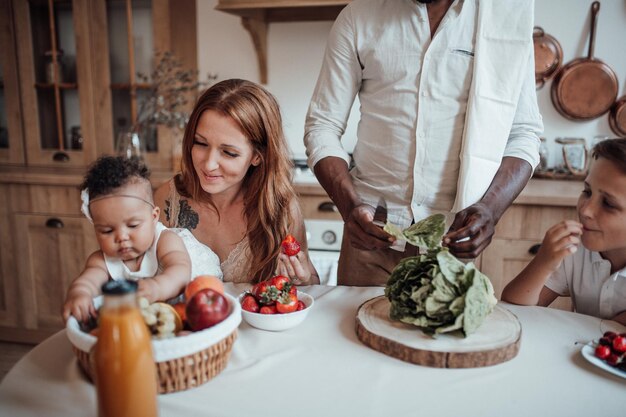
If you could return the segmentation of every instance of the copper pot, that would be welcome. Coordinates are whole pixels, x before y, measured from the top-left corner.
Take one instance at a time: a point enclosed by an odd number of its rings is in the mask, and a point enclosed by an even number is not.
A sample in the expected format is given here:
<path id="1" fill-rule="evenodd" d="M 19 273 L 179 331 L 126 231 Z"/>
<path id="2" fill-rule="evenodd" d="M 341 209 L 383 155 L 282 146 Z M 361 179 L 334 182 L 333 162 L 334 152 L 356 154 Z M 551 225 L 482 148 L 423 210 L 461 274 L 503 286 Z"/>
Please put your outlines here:
<path id="1" fill-rule="evenodd" d="M 556 74 L 551 91 L 552 102 L 559 113 L 570 120 L 590 120 L 600 116 L 609 110 L 617 97 L 618 89 L 618 80 L 613 70 L 606 64 L 600 60 L 593 57 L 597 17 L 601 4 L 595 0 L 591 7 L 591 29 L 588 56 L 575 59 L 567 64 Z"/>
<path id="2" fill-rule="evenodd" d="M 613 132 L 619 136 L 626 138 L 626 95 L 624 95 L 614 103 L 610 110 L 609 117 L 609 124 Z"/>
<path id="3" fill-rule="evenodd" d="M 562 63 L 563 53 L 560 43 L 552 36 L 548 34 L 541 27 L 537 26 L 533 29 L 534 59 L 535 57 L 535 72 L 536 88 L 539 89 L 543 87 L 546 81 L 552 78 L 561 66 Z"/>

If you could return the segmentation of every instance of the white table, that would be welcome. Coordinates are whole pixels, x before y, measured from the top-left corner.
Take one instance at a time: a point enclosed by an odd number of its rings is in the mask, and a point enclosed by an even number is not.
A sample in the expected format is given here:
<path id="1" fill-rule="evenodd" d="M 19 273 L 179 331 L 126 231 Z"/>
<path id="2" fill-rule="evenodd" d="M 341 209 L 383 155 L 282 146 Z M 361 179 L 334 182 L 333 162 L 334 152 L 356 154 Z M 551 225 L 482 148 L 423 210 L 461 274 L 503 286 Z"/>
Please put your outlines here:
<path id="1" fill-rule="evenodd" d="M 503 305 L 517 315 L 522 325 L 522 341 L 519 355 L 511 361 L 491 367 L 468 369 L 438 369 L 414 365 L 386 356 L 363 345 L 355 336 L 355 313 L 361 303 L 382 293 L 382 288 L 325 287 L 319 286 L 302 288 L 315 297 L 315 306 L 303 324 L 287 331 L 275 333 L 257 330 L 242 322 L 227 368 L 214 379 L 196 389 L 159 396 L 160 416 L 182 417 L 189 416 L 376 416 L 525 416 L 596 416 L 609 417 L 626 415 L 626 380 L 589 364 L 581 355 L 581 344 L 597 338 L 606 330 L 626 331 L 616 323 L 554 309 Z M 43 342 L 24 357 L 9 373 L 0 386 L 0 416 L 96 416 L 94 387 L 81 375 L 64 330 Z M 247 287 L 227 285 L 227 292 L 237 294 Z"/>

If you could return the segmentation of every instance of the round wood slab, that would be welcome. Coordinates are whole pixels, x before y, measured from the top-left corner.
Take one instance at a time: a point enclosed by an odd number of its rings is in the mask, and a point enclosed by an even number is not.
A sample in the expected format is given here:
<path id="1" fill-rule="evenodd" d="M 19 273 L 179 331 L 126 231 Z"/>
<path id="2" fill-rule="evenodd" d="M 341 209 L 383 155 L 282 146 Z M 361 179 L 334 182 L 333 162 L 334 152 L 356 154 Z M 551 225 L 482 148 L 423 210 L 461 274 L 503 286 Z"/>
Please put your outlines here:
<path id="1" fill-rule="evenodd" d="M 445 368 L 467 368 L 488 366 L 498 364 L 514 358 L 518 354 L 521 338 L 521 325 L 515 315 L 498 304 L 477 331 L 465 338 L 457 332 L 450 334 L 441 334 L 434 338 L 426 334 L 416 326 L 393 321 L 389 317 L 390 302 L 384 295 L 365 301 L 359 308 L 356 317 L 356 332 L 359 339 L 366 345 L 385 354 L 404 361 L 425 366 Z"/>

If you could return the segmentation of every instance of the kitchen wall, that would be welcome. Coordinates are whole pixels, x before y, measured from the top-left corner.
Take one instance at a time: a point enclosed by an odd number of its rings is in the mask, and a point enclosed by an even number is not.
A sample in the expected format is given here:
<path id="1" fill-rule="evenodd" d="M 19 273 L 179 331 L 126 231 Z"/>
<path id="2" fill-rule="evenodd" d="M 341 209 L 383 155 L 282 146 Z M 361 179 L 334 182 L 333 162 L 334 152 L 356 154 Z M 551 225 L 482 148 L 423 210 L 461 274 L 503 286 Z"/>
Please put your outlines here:
<path id="1" fill-rule="evenodd" d="M 268 38 L 268 89 L 277 96 L 282 108 L 286 134 L 293 154 L 297 157 L 304 157 L 304 146 L 302 142 L 304 121 L 311 94 L 316 82 L 327 38 L 332 22 L 270 23 Z M 220 79 L 237 77 L 259 82 L 256 57 L 249 34 L 244 30 L 238 17 L 214 10 L 218 0 L 197 0 L 199 66 L 201 74 L 209 72 L 216 73 Z M 535 0 L 535 23 L 557 39 L 562 45 L 565 63 L 577 57 L 586 55 L 589 36 L 590 12 L 591 0 Z M 620 84 L 619 95 L 626 94 L 626 5 L 626 0 L 602 0 L 596 36 L 595 56 L 605 62 L 616 72 Z M 572 122 L 559 115 L 550 101 L 550 81 L 544 88 L 538 91 L 538 100 L 545 124 L 544 136 L 549 140 L 551 163 L 555 163 L 557 154 L 553 140 L 557 137 L 584 137 L 590 144 L 595 136 L 614 136 L 609 127 L 607 115 L 588 122 Z M 344 140 L 345 146 L 350 151 L 354 145 L 358 110 L 355 104 Z"/>

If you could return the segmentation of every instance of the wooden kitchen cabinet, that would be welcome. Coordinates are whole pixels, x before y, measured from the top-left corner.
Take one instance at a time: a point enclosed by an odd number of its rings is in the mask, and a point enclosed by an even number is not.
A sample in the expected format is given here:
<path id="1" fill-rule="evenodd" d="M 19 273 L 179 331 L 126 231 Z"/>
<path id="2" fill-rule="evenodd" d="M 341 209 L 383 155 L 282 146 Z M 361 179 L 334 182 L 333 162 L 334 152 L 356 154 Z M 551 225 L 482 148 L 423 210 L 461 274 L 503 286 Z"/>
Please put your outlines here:
<path id="1" fill-rule="evenodd" d="M 15 29 L 12 18 L 12 12 L 10 0 L 0 0 L 0 52 L 0 99 L 0 164 L 8 164 L 23 165 L 24 161 L 22 124 L 18 72 L 15 64 L 17 56 L 16 51 L 16 44 Z"/>
<path id="2" fill-rule="evenodd" d="M 97 248 L 93 229 L 80 212 L 79 185 L 88 165 L 101 155 L 114 153 L 115 135 L 124 127 L 129 128 L 137 115 L 142 97 L 150 91 L 151 83 L 136 78 L 136 72 L 150 73 L 156 52 L 171 51 L 186 69 L 197 70 L 196 15 L 196 0 L 0 0 L 0 157 L 0 283 L 0 340 L 36 342 L 62 327 L 60 309 L 69 283 L 82 270 L 87 255 Z M 158 126 L 154 136 L 146 139 L 148 146 L 144 158 L 158 181 L 171 177 L 173 148 L 177 132 Z"/>
<path id="3" fill-rule="evenodd" d="M 573 194 L 568 202 L 558 201 L 559 195 L 558 188 L 553 188 L 553 199 L 547 198 L 540 204 L 521 204 L 517 202 L 508 209 L 496 227 L 494 238 L 481 257 L 481 271 L 491 279 L 497 298 L 500 298 L 504 288 L 532 259 L 543 239 L 546 231 L 553 225 L 565 219 L 578 219 Z M 550 306 L 567 310 L 573 309 L 569 298 L 560 297 Z M 556 184 L 549 184 L 549 180 L 544 185 L 548 187 L 552 186 L 556 187 Z M 576 185 L 568 184 L 572 189 L 576 189 Z M 522 194 L 522 199 L 528 197 L 528 190 L 526 196 Z M 554 205 L 556 200 L 559 205 Z"/>
<path id="4" fill-rule="evenodd" d="M 141 103 L 151 92 L 151 82 L 138 79 L 137 72 L 150 75 L 157 53 L 171 51 L 186 69 L 197 70 L 196 23 L 196 5 L 194 0 L 0 0 L 0 44 L 3 52 L 1 69 L 6 82 L 0 81 L 0 99 L 6 102 L 0 108 L 0 126 L 7 130 L 3 119 L 7 119 L 11 141 L 9 146 L 0 142 L 0 163 L 20 164 L 31 167 L 83 168 L 103 153 L 114 153 L 117 134 L 130 128 L 137 119 Z M 172 170 L 172 149 L 181 133 L 161 126 L 141 131 L 145 159 L 152 170 Z M 10 157 L 2 147 L 14 152 Z M 19 127 L 15 120 L 20 120 L 23 131 Z"/>
<path id="5" fill-rule="evenodd" d="M 15 271 L 14 261 L 16 256 L 16 249 L 13 243 L 13 231 L 11 225 L 11 203 L 6 197 L 0 200 L 0 328 L 10 329 L 18 327 L 18 288 L 19 281 Z M 10 187 L 0 184 L 0 195 L 6 196 Z M 0 329 L 0 339 L 3 339 L 4 333 Z"/>
<path id="6" fill-rule="evenodd" d="M 92 226 L 84 216 L 68 216 L 52 214 L 17 214 L 13 215 L 15 229 L 20 231 L 15 240 L 18 254 L 17 260 L 17 273 L 20 278 L 19 283 L 20 303 L 22 324 L 24 328 L 44 337 L 61 329 L 64 325 L 60 313 L 67 289 L 71 283 L 81 272 L 89 255 L 98 248 Z"/>
<path id="7" fill-rule="evenodd" d="M 0 316 L 0 339 L 24 342 L 37 342 L 62 328 L 63 324 L 60 314 L 66 291 L 70 283 L 82 270 L 87 256 L 97 248 L 93 227 L 81 214 L 79 192 L 75 185 L 58 186 L 39 184 L 0 184 L 0 193 L 6 197 L 0 217 L 2 226 L 1 258 L 2 290 L 0 297 L 3 309 Z"/>

